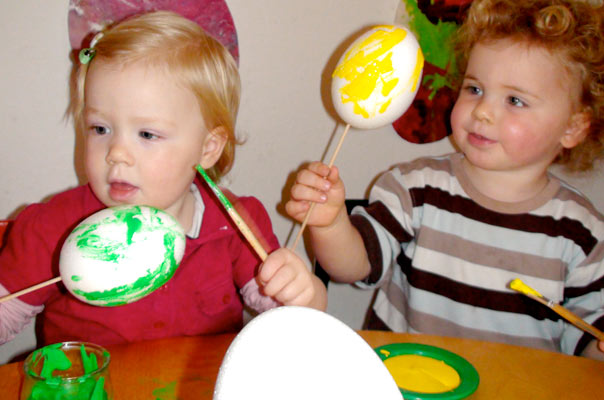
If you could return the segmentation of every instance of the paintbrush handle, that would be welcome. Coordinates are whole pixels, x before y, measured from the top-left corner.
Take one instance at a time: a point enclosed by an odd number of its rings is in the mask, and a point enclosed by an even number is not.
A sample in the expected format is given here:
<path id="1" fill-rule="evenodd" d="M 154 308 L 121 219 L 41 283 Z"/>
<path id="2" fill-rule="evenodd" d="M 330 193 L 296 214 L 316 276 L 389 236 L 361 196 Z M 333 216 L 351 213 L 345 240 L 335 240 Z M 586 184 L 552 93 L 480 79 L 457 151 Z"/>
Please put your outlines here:
<path id="1" fill-rule="evenodd" d="M 262 261 L 265 261 L 267 257 L 267 252 L 255 236 L 249 227 L 234 208 L 232 204 L 207 174 L 200 164 L 195 167 L 205 180 L 214 193 L 222 204 L 237 227 L 242 234 L 255 251 Z"/>
<path id="2" fill-rule="evenodd" d="M 50 285 L 60 281 L 62 277 L 58 276 L 47 281 L 43 282 L 22 290 L 10 294 L 0 298 L 0 303 L 4 302 L 23 295 L 34 291 Z"/>
<path id="3" fill-rule="evenodd" d="M 604 332 L 601 331 L 564 307 L 558 304 L 554 303 L 551 307 L 554 311 L 563 317 L 577 327 L 584 331 L 589 333 L 601 341 L 604 341 Z"/>
<path id="4" fill-rule="evenodd" d="M 592 325 L 588 323 L 578 316 L 566 308 L 546 298 L 527 293 L 523 293 L 532 299 L 537 301 L 549 307 L 555 312 L 574 325 L 578 328 L 592 335 L 601 341 L 604 341 L 604 333 Z"/>
<path id="5" fill-rule="evenodd" d="M 262 261 L 265 261 L 267 257 L 267 253 L 263 247 L 252 232 L 248 225 L 244 221 L 235 210 L 233 207 L 227 210 L 232 219 L 235 223 L 240 231 L 252 247 L 256 252 Z"/>

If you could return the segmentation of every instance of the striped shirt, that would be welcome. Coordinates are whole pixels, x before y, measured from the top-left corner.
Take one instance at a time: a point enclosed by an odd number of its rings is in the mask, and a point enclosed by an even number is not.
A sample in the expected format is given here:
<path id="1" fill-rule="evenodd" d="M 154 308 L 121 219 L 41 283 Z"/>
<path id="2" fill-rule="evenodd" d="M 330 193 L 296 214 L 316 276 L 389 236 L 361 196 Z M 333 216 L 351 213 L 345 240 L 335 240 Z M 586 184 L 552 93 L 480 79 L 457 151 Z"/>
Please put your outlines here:
<path id="1" fill-rule="evenodd" d="M 353 210 L 351 219 L 363 237 L 372 267 L 370 275 L 357 285 L 368 288 L 379 287 L 373 307 L 374 313 L 393 331 L 414 332 L 488 340 L 563 352 L 569 354 L 580 354 L 592 337 L 569 324 L 547 307 L 508 288 L 509 281 L 519 278 L 544 296 L 563 305 L 600 329 L 604 329 L 604 218 L 581 193 L 552 175 L 547 186 L 535 197 L 519 203 L 507 203 L 496 201 L 479 193 L 461 169 L 462 154 L 452 154 L 440 157 L 421 158 L 409 163 L 400 164 L 380 177 L 372 189 L 367 208 L 358 207 Z"/>

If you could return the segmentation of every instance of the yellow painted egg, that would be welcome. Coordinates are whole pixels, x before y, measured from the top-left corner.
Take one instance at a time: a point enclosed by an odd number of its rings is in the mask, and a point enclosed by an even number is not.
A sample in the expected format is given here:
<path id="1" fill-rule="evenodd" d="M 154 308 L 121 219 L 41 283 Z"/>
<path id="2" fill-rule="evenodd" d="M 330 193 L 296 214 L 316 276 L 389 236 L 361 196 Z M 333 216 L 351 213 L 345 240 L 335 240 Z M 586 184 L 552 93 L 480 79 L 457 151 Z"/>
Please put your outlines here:
<path id="1" fill-rule="evenodd" d="M 412 32 L 405 27 L 392 25 L 380 25 L 372 28 L 363 34 L 350 45 L 339 61 L 332 75 L 332 101 L 339 116 L 347 123 L 356 128 L 363 129 L 373 129 L 390 124 L 400 117 L 410 106 L 419 88 L 424 62 L 424 57 L 418 42 Z"/>

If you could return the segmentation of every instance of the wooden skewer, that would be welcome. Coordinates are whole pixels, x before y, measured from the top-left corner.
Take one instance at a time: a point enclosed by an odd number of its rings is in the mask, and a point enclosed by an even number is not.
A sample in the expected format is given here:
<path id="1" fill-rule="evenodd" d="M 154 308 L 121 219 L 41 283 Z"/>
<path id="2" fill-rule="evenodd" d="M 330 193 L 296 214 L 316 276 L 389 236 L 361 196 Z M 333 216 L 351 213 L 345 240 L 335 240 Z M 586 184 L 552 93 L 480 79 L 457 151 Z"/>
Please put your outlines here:
<path id="1" fill-rule="evenodd" d="M 231 203 L 204 171 L 202 167 L 198 165 L 196 168 L 201 174 L 217 196 L 238 228 L 263 262 L 267 257 L 267 252 L 254 235 L 249 227 L 237 212 Z M 0 298 L 0 303 L 4 302 L 49 285 L 60 281 L 62 277 L 57 277 L 52 279 Z"/>
<path id="2" fill-rule="evenodd" d="M 218 187 L 211 179 L 200 165 L 197 165 L 196 168 L 206 181 L 225 208 L 231 218 L 235 223 L 237 227 L 256 252 L 262 261 L 265 261 L 267 257 L 267 252 L 252 232 L 249 227 L 237 212 L 231 203 Z"/>
<path id="3" fill-rule="evenodd" d="M 307 224 L 311 214 L 316 204 L 314 201 L 310 206 L 307 212 L 293 244 L 290 248 L 291 250 L 295 250 Z M 330 169 L 333 165 L 344 140 L 351 126 L 347 124 L 343 133 L 337 145 L 333 155 L 328 165 Z"/>
<path id="4" fill-rule="evenodd" d="M 575 314 L 566 308 L 558 304 L 547 298 L 525 284 L 520 279 L 516 279 L 510 282 L 509 287 L 542 304 L 548 307 L 568 321 L 578 328 L 592 335 L 601 341 L 604 341 L 604 333 Z"/>
<path id="5" fill-rule="evenodd" d="M 0 299 L 0 303 L 4 302 L 23 295 L 29 293 L 57 282 L 61 281 L 62 278 L 59 276 L 38 284 L 22 290 L 2 297 Z"/>

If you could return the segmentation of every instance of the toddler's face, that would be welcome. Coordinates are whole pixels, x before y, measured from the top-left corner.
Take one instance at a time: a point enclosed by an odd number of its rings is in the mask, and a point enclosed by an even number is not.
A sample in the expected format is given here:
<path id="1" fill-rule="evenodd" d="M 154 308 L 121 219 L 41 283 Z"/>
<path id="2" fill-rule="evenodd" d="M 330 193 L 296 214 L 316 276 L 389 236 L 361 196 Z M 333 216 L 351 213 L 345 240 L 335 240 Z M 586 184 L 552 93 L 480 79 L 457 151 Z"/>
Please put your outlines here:
<path id="1" fill-rule="evenodd" d="M 190 212 L 192 197 L 188 189 L 195 176 L 194 166 L 201 162 L 208 134 L 196 98 L 192 92 L 181 87 L 163 71 L 139 62 L 123 66 L 105 62 L 101 58 L 92 63 L 87 75 L 84 112 L 86 145 L 86 173 L 95 195 L 107 206 L 123 204 L 143 204 L 163 209 L 175 216 L 184 226 L 188 226 L 186 211 Z"/>
<path id="2" fill-rule="evenodd" d="M 469 162 L 480 168 L 502 171 L 527 171 L 546 168 L 562 148 L 562 139 L 571 125 L 571 118 L 578 102 L 580 91 L 579 80 L 564 69 L 560 60 L 541 47 L 529 47 L 504 39 L 492 43 L 475 45 L 471 53 L 461 91 L 452 112 L 451 121 L 454 139 Z"/>

